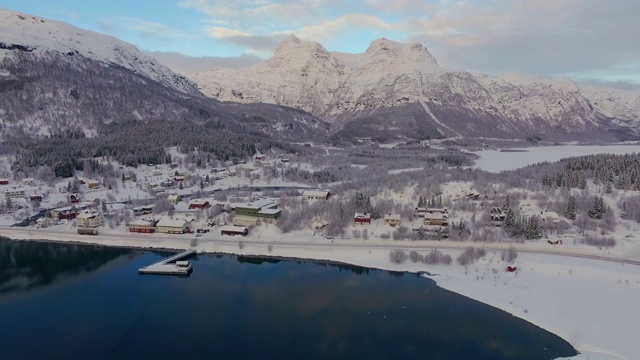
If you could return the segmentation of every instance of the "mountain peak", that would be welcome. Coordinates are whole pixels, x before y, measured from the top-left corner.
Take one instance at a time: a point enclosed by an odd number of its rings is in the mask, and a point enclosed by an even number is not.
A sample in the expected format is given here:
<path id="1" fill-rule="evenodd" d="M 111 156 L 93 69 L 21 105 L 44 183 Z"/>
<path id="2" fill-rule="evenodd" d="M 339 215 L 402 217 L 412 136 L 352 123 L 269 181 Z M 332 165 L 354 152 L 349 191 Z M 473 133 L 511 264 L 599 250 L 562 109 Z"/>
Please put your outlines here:
<path id="1" fill-rule="evenodd" d="M 272 58 L 271 58 L 266 62 L 271 65 L 278 64 L 278 66 L 289 63 L 294 59 L 303 60 L 305 61 L 311 58 L 320 59 L 328 59 L 330 56 L 327 50 L 318 43 L 309 41 L 304 41 L 292 34 L 290 34 L 283 40 L 277 48 Z"/>
<path id="2" fill-rule="evenodd" d="M 299 44 L 303 41 L 294 35 L 296 34 L 289 34 L 283 41 L 281 44 Z"/>
<path id="3" fill-rule="evenodd" d="M 383 64 L 387 65 L 392 62 L 395 65 L 401 65 L 412 68 L 433 70 L 439 68 L 437 61 L 428 51 L 424 46 L 418 43 L 401 43 L 383 37 L 372 41 L 365 53 L 365 63 L 374 64 Z"/>

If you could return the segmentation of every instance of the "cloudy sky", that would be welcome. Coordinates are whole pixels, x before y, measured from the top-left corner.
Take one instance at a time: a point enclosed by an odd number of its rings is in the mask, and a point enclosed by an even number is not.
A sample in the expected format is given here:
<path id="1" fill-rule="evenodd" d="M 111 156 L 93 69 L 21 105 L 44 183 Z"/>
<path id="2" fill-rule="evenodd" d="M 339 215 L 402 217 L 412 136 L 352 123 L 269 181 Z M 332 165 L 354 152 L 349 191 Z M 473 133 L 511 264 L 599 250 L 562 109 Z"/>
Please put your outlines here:
<path id="1" fill-rule="evenodd" d="M 516 72 L 546 76 L 566 75 L 581 80 L 616 82 L 621 86 L 640 83 L 640 1 L 634 0 L 326 0 L 77 0 L 2 0 L 0 6 L 48 18 L 64 21 L 76 26 L 113 35 L 151 53 L 162 61 L 183 71 L 213 66 L 247 66 L 270 56 L 277 45 L 286 35 L 292 33 L 303 39 L 319 42 L 328 50 L 356 53 L 365 51 L 371 40 L 383 37 L 403 42 L 416 41 L 425 45 L 444 67 L 493 74 Z"/>

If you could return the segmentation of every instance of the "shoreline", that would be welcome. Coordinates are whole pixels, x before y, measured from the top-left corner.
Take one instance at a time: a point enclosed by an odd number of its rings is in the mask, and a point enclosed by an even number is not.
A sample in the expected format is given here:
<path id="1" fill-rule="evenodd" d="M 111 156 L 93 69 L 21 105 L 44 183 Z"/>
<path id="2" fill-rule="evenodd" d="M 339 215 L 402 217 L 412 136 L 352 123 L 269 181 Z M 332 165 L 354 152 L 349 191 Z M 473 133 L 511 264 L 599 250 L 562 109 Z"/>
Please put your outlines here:
<path id="1" fill-rule="evenodd" d="M 431 279 L 440 287 L 502 310 L 555 334 L 571 344 L 580 354 L 571 359 L 628 359 L 640 349 L 633 349 L 634 342 L 626 343 L 630 351 L 620 354 L 620 336 L 602 339 L 589 332 L 579 331 L 593 325 L 583 313 L 591 314 L 594 310 L 582 310 L 583 317 L 567 317 L 576 301 L 584 301 L 584 294 L 574 294 L 565 282 L 567 277 L 596 284 L 596 288 L 611 285 L 611 280 L 621 276 L 632 277 L 632 285 L 625 295 L 634 305 L 640 300 L 640 266 L 627 263 L 634 260 L 611 255 L 602 259 L 568 256 L 562 253 L 549 254 L 533 251 L 541 247 L 516 244 L 521 252 L 515 262 L 519 270 L 514 274 L 505 273 L 500 258 L 500 251 L 512 243 L 489 244 L 465 242 L 454 244 L 442 242 L 430 242 L 420 243 L 388 240 L 383 242 L 373 240 L 353 241 L 336 240 L 332 243 L 325 241 L 288 241 L 265 237 L 256 239 L 251 237 L 209 238 L 199 237 L 196 246 L 190 246 L 191 237 L 181 236 L 147 236 L 147 234 L 109 233 L 93 236 L 28 228 L 0 228 L 0 235 L 16 241 L 34 241 L 109 246 L 146 251 L 175 251 L 195 249 L 198 253 L 264 257 L 304 261 L 320 261 L 340 265 L 350 265 L 388 271 L 418 273 Z M 408 261 L 402 264 L 392 264 L 388 257 L 391 249 L 415 250 L 423 253 L 436 248 L 455 257 L 468 246 L 483 247 L 487 249 L 487 256 L 473 265 L 464 266 L 454 263 L 450 265 L 430 265 Z M 584 278 L 573 276 L 572 267 L 592 270 Z M 611 272 L 609 277 L 588 277 L 600 269 Z M 549 309 L 539 304 L 554 297 L 556 301 L 551 301 Z M 581 253 L 594 255 L 599 252 L 594 250 Z M 620 309 L 635 312 L 635 307 Z M 596 303 L 592 298 L 586 301 Z"/>

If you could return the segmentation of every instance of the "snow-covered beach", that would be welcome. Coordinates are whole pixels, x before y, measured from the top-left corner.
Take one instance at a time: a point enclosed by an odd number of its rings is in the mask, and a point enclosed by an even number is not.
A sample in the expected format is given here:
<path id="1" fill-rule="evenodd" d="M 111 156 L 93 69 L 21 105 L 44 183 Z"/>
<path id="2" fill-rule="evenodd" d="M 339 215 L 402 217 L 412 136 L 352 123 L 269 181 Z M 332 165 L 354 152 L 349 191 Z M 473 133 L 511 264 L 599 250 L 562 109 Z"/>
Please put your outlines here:
<path id="1" fill-rule="evenodd" d="M 220 253 L 284 257 L 333 261 L 380 269 L 396 271 L 425 272 L 442 287 L 504 310 L 556 334 L 569 342 L 581 353 L 576 359 L 633 359 L 638 350 L 634 328 L 640 317 L 634 309 L 640 298 L 640 267 L 621 260 L 622 255 L 594 248 L 568 248 L 554 247 L 551 254 L 543 242 L 516 244 L 519 254 L 514 264 L 518 270 L 514 273 L 505 272 L 506 263 L 500 259 L 501 251 L 511 244 L 480 244 L 439 241 L 418 242 L 383 240 L 326 239 L 316 236 L 297 234 L 276 235 L 267 231 L 246 238 L 226 237 L 211 233 L 199 238 L 195 247 L 190 241 L 192 237 L 162 234 L 127 234 L 107 231 L 97 236 L 78 235 L 67 231 L 54 231 L 43 229 L 2 228 L 0 234 L 15 239 L 33 240 L 42 239 L 64 242 L 74 242 L 114 246 L 156 249 L 186 249 L 193 248 L 202 253 Z M 424 255 L 434 247 L 456 258 L 469 245 L 483 246 L 488 254 L 472 265 L 427 265 L 419 262 L 391 263 L 388 253 L 394 249 L 414 250 Z M 587 258 L 591 256 L 607 258 L 607 261 Z"/>

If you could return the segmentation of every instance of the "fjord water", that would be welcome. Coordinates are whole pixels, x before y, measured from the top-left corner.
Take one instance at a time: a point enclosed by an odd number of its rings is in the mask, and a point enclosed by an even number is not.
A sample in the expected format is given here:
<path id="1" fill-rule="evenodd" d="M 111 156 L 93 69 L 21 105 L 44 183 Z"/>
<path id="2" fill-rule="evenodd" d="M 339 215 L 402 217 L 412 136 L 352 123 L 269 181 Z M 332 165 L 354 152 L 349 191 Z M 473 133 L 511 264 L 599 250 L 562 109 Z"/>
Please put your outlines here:
<path id="1" fill-rule="evenodd" d="M 100 247 L 0 240 L 0 346 L 3 359 L 383 359 L 549 359 L 577 354 L 569 344 L 555 335 L 499 310 L 440 288 L 431 280 L 413 275 L 322 263 L 206 255 L 192 259 L 195 272 L 188 278 L 137 275 L 137 269 L 161 259 L 165 254 Z"/>

